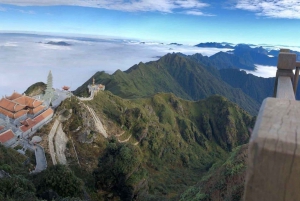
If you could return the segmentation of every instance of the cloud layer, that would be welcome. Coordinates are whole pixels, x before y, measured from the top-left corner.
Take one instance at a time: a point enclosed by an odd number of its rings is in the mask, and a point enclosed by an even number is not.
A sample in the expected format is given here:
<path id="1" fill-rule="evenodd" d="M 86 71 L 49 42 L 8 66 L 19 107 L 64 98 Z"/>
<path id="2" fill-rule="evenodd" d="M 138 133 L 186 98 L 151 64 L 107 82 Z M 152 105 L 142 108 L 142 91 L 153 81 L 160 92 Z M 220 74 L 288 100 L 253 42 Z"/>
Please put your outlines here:
<path id="1" fill-rule="evenodd" d="M 240 9 L 246 10 L 254 12 L 259 16 L 263 16 L 273 18 L 281 18 L 296 19 L 300 19 L 300 0 L 238 0 L 236 6 L 235 4 L 235 8 Z"/>
<path id="2" fill-rule="evenodd" d="M 95 73 L 98 71 L 104 71 L 112 73 L 119 69 L 123 71 L 140 62 L 145 62 L 157 60 L 162 56 L 168 53 L 177 52 L 181 52 L 188 55 L 198 53 L 208 56 L 212 55 L 220 51 L 220 49 L 212 48 L 200 48 L 182 45 L 183 46 L 161 44 L 157 43 L 148 43 L 142 44 L 137 41 L 130 41 L 107 39 L 86 38 L 45 36 L 16 34 L 15 35 L 5 34 L 0 34 L 0 95 L 9 95 L 14 89 L 19 92 L 23 92 L 32 84 L 41 81 L 46 82 L 48 72 L 51 69 L 54 77 L 54 87 L 59 88 L 64 85 L 71 86 L 72 91 L 81 85 Z M 44 44 L 50 41 L 64 41 L 72 45 L 70 46 L 60 46 Z"/>
<path id="3" fill-rule="evenodd" d="M 176 12 L 180 9 L 182 13 L 193 15 L 200 15 L 211 16 L 202 12 L 199 10 L 209 6 L 209 4 L 203 2 L 198 0 L 137 0 L 42 0 L 44 1 L 38 0 L 0 0 L 0 3 L 21 6 L 52 6 L 59 5 L 80 6 L 89 7 L 102 8 L 112 10 L 117 10 L 129 12 L 136 12 L 140 11 L 145 12 L 150 11 L 154 11 L 166 13 L 171 13 Z"/>

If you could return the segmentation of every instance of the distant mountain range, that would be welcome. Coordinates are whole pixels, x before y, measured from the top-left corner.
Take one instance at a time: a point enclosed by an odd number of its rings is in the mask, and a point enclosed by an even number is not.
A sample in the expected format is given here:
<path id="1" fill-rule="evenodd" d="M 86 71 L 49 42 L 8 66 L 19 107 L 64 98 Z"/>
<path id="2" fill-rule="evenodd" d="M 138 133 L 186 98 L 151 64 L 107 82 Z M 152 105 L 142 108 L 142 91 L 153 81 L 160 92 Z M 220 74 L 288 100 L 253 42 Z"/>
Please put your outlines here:
<path id="1" fill-rule="evenodd" d="M 199 47 L 216 48 L 228 48 L 233 50 L 225 52 L 220 52 L 208 58 L 194 57 L 197 59 L 206 59 L 205 63 L 206 62 L 210 62 L 214 66 L 219 69 L 230 68 L 236 68 L 250 70 L 255 70 L 255 66 L 256 64 L 260 65 L 275 66 L 277 65 L 277 57 L 279 53 L 279 50 L 273 50 L 269 51 L 261 47 L 255 47 L 253 48 L 248 45 L 244 44 L 239 44 L 235 46 L 230 45 L 225 43 L 201 43 L 195 46 Z"/>
<path id="2" fill-rule="evenodd" d="M 211 42 L 208 42 L 204 43 L 200 43 L 194 46 L 198 47 L 202 47 L 215 48 L 224 48 L 233 49 L 234 47 L 233 45 L 229 43 L 225 43 L 225 42 L 223 43 Z"/>
<path id="3" fill-rule="evenodd" d="M 68 43 L 63 41 L 56 42 L 52 41 L 48 41 L 50 42 L 44 43 L 50 45 L 65 46 L 70 46 L 72 45 Z"/>
<path id="4" fill-rule="evenodd" d="M 97 83 L 105 84 L 108 90 L 117 95 L 123 98 L 129 98 L 131 99 L 143 97 L 147 97 L 159 92 L 170 92 L 181 98 L 189 100 L 197 100 L 205 98 L 215 94 L 218 94 L 226 97 L 254 115 L 256 114 L 263 99 L 273 95 L 274 78 L 260 78 L 239 70 L 242 69 L 255 70 L 255 64 L 268 65 L 276 66 L 277 56 L 272 57 L 268 56 L 270 51 L 260 47 L 251 48 L 249 45 L 240 44 L 235 46 L 233 50 L 228 52 L 221 52 L 209 57 L 200 54 L 186 55 L 179 53 L 167 54 L 156 61 L 145 63 L 140 63 L 123 72 L 119 70 L 111 75 L 104 72 L 98 72 L 93 76 Z M 91 78 L 75 91 L 75 94 L 82 95 L 87 95 L 87 85 L 91 82 Z M 217 46 L 222 45 L 217 43 L 207 43 L 211 46 Z M 275 50 L 270 53 L 276 54 Z M 296 96 L 300 96 L 298 92 Z"/>
<path id="5" fill-rule="evenodd" d="M 131 99 L 150 96 L 160 92 L 171 92 L 184 99 L 193 100 L 197 100 L 205 98 L 215 94 L 223 95 L 243 108 L 252 114 L 256 114 L 260 104 L 244 93 L 241 89 L 235 88 L 223 81 L 215 68 L 211 66 L 203 66 L 194 60 L 180 54 L 168 54 L 161 58 L 157 61 L 145 63 L 140 63 L 123 72 L 119 70 L 111 75 L 104 72 L 97 72 L 93 77 L 97 82 L 106 85 L 106 89 L 123 98 L 129 98 Z M 79 95 L 88 95 L 87 87 L 92 81 L 92 77 L 73 93 Z"/>

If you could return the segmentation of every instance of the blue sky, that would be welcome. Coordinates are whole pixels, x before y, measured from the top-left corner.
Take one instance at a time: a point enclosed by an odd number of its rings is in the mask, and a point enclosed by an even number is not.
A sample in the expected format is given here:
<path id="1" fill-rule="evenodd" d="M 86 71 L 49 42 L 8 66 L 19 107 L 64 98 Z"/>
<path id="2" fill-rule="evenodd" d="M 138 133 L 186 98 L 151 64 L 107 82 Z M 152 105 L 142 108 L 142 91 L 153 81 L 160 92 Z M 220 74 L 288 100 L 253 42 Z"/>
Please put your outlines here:
<path id="1" fill-rule="evenodd" d="M 174 42 L 188 44 L 194 44 L 211 41 L 222 42 L 264 44 L 283 45 L 300 46 L 300 0 L 209 0 L 105 0 L 0 0 L 0 31 L 27 32 L 40 32 L 66 34 L 78 34 L 93 35 L 163 42 L 167 43 Z"/>

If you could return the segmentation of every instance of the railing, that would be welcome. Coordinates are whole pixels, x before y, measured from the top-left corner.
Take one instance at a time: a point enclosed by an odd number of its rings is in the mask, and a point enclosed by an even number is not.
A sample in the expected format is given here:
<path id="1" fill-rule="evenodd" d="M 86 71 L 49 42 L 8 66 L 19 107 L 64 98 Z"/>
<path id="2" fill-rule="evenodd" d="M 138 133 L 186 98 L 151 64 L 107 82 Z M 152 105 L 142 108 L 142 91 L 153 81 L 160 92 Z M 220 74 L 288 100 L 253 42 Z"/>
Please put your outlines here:
<path id="1" fill-rule="evenodd" d="M 296 55 L 289 52 L 289 50 L 281 50 L 278 59 L 278 69 L 276 75 L 276 80 L 274 90 L 274 98 L 266 98 L 263 102 L 258 115 L 255 126 L 252 133 L 249 145 L 248 161 L 244 197 L 244 201 L 287 201 L 300 200 L 300 134 L 300 112 L 300 101 L 295 101 L 295 94 L 297 89 L 299 72 L 300 62 L 296 62 Z M 292 73 L 296 68 L 296 74 Z"/>

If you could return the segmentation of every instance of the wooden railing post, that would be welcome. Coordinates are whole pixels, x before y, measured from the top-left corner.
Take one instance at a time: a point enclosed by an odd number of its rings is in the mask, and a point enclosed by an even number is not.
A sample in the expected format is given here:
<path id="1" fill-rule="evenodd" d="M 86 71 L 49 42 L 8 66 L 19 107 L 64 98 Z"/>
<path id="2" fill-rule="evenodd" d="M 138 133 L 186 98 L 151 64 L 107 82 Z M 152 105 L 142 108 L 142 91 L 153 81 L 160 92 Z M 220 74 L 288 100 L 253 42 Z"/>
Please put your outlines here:
<path id="1" fill-rule="evenodd" d="M 300 201 L 300 120 L 299 116 L 300 112 L 300 102 L 296 101 L 274 98 L 266 98 L 262 105 L 250 140 L 249 147 L 246 179 L 244 197 L 244 201 Z"/>
<path id="2" fill-rule="evenodd" d="M 295 75 L 294 77 L 293 69 L 294 70 L 296 66 L 296 54 L 292 53 L 290 53 L 288 49 L 281 49 L 278 58 L 277 71 L 276 76 L 274 90 L 273 97 L 276 97 L 277 95 L 278 83 L 278 78 L 281 76 L 285 76 L 290 77 L 292 85 L 293 84 L 295 84 L 294 79 Z"/>
<path id="3" fill-rule="evenodd" d="M 299 74 L 300 62 L 298 62 L 300 61 L 296 62 L 296 66 L 295 77 L 293 85 L 293 87 L 295 95 L 296 95 L 298 83 L 299 78 Z"/>
<path id="4" fill-rule="evenodd" d="M 274 90 L 274 96 L 277 98 L 266 98 L 263 102 L 258 115 L 255 126 L 252 132 L 249 147 L 245 188 L 244 195 L 244 201 L 300 201 L 300 111 L 300 101 L 295 101 L 295 94 L 297 87 L 300 63 L 296 61 L 296 55 L 289 52 L 285 49 L 280 52 L 278 59 L 278 68 L 276 76 L 276 80 Z M 296 76 L 294 76 L 293 71 L 297 65 Z"/>

